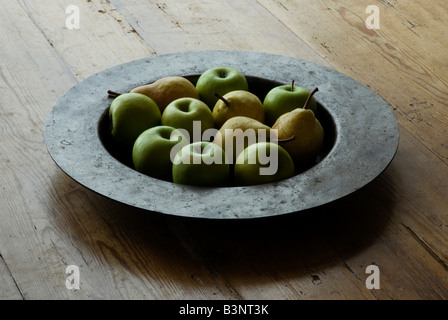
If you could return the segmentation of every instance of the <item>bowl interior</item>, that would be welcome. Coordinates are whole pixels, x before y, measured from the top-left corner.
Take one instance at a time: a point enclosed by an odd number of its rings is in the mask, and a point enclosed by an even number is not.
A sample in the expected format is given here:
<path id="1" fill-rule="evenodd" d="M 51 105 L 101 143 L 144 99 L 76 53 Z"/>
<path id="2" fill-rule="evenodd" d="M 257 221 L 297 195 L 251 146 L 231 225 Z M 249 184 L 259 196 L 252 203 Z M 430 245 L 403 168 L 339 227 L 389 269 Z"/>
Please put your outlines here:
<path id="1" fill-rule="evenodd" d="M 320 104 L 317 96 L 316 99 L 318 111 L 316 116 L 325 131 L 323 147 L 315 162 L 306 165 L 301 167 L 296 167 L 296 175 L 300 174 L 321 162 L 331 151 L 335 144 L 337 136 L 337 129 L 334 119 L 324 105 Z M 111 130 L 111 125 L 109 117 L 109 106 L 105 106 L 105 109 L 98 122 L 98 133 L 101 143 L 108 152 L 111 155 L 118 161 L 133 169 L 132 154 L 131 150 L 122 150 L 115 145 L 110 134 Z M 279 82 L 257 77 L 250 76 L 246 76 L 249 87 L 249 91 L 258 96 L 262 102 L 267 93 L 274 87 L 285 84 Z M 188 75 L 183 77 L 188 79 L 195 85 L 199 75 Z"/>

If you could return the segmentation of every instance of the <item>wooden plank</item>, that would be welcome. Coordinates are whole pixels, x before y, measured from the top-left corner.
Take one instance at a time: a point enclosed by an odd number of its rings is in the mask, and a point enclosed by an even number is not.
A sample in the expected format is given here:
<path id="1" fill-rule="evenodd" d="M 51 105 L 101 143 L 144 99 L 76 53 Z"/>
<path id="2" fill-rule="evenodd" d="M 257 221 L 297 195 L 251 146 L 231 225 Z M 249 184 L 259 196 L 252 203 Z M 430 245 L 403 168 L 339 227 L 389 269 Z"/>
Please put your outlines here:
<path id="1" fill-rule="evenodd" d="M 336 2 L 325 0 L 309 2 L 305 0 L 293 1 L 277 0 L 273 1 L 259 0 L 263 5 L 288 27 L 318 52 L 325 54 L 332 66 L 369 86 L 390 102 L 400 123 L 442 161 L 448 166 L 448 149 L 447 145 L 448 127 L 448 118 L 443 111 L 448 103 L 447 83 L 446 75 L 448 68 L 444 48 L 447 36 L 433 30 L 443 30 L 447 19 L 446 2 L 442 0 L 432 1 L 430 6 L 415 2 L 363 1 L 345 0 Z M 376 5 L 380 13 L 380 30 L 367 30 L 365 23 L 369 15 L 365 12 L 368 5 Z M 309 10 L 301 10 L 305 6 Z M 317 26 L 314 21 L 320 21 Z"/>
<path id="2" fill-rule="evenodd" d="M 111 0 L 113 4 L 144 40 L 159 54 L 182 51 L 199 50 L 242 50 L 266 52 L 286 55 L 327 65 L 326 61 L 313 50 L 302 39 L 292 32 L 273 16 L 255 0 L 207 1 L 198 2 L 193 0 L 182 1 L 166 0 L 162 2 L 153 0 Z"/>
<path id="3" fill-rule="evenodd" d="M 424 6 L 420 3 L 377 1 L 322 1 L 306 2 L 309 10 L 299 11 L 305 5 L 305 1 L 259 1 L 280 20 L 321 54 L 326 53 L 328 61 L 336 68 L 370 86 L 390 103 L 399 121 L 401 134 L 400 149 L 394 161 L 394 177 L 389 190 L 395 197 L 393 221 L 399 225 L 400 248 L 390 248 L 399 251 L 410 259 L 416 249 L 429 264 L 421 268 L 417 259 L 408 268 L 418 268 L 414 276 L 421 275 L 420 281 L 429 281 L 431 287 L 438 295 L 446 297 L 446 289 L 440 289 L 437 279 L 444 279 L 448 263 L 446 244 L 448 240 L 446 232 L 445 221 L 448 210 L 445 194 L 448 189 L 447 158 L 447 119 L 444 110 L 447 104 L 446 79 L 447 65 L 442 62 L 446 59 L 446 52 L 441 49 L 446 40 L 444 35 L 433 31 L 443 29 L 443 23 L 448 17 L 443 9 L 446 4 L 442 1 L 431 2 L 431 6 Z M 380 8 L 381 26 L 379 30 L 368 30 L 365 26 L 365 7 L 374 3 Z M 397 239 L 393 233 L 390 238 Z M 313 21 L 320 21 L 317 26 Z"/>
<path id="4" fill-rule="evenodd" d="M 57 98 L 79 80 L 97 71 L 98 67 L 90 62 L 91 55 L 81 55 L 74 59 L 58 54 L 70 49 L 71 41 L 57 42 L 43 32 L 44 25 L 39 26 L 38 20 L 45 21 L 44 16 L 37 20 L 34 15 L 39 13 L 10 1 L 4 7 L 0 14 L 2 37 L 0 96 L 2 137 L 0 142 L 1 168 L 1 207 L 7 214 L 2 219 L 0 238 L 0 251 L 24 299 L 155 299 L 189 297 L 204 297 L 216 292 L 215 284 L 207 271 L 177 252 L 169 254 L 176 245 L 164 221 L 124 206 L 117 205 L 79 186 L 61 172 L 52 161 L 46 150 L 43 138 L 44 122 L 47 114 Z M 80 270 L 81 290 L 66 289 L 66 268 L 70 265 L 77 265 Z M 112 65 L 117 61 L 116 53 L 111 53 L 111 58 L 102 62 L 101 68 Z M 226 298 L 228 293 L 218 291 L 215 297 Z M 132 32 L 126 47 L 130 47 L 135 40 Z M 194 273 L 201 281 L 201 286 L 191 277 Z M 92 42 L 96 36 L 85 30 L 87 35 Z M 89 49 L 92 53 L 100 48 L 92 44 Z M 123 60 L 135 58 L 131 55 L 118 57 Z M 189 292 L 184 293 L 183 286 L 190 287 Z M 84 71 L 78 65 L 90 67 Z M 136 41 L 137 53 L 141 42 Z M 97 12 L 98 17 L 104 17 L 103 13 Z M 109 50 L 103 49 L 104 56 Z"/>
<path id="5" fill-rule="evenodd" d="M 409 215 L 411 220 L 416 211 L 411 204 L 399 200 L 405 188 L 395 181 L 397 165 L 393 162 L 386 172 L 368 186 L 336 204 L 332 215 L 334 230 L 328 230 L 328 242 L 334 246 L 334 251 L 338 252 L 347 265 L 362 281 L 366 280 L 366 267 L 370 265 L 378 266 L 380 273 L 380 290 L 370 290 L 376 297 L 383 300 L 394 299 L 447 299 L 446 281 L 446 267 L 419 243 L 405 224 L 413 225 L 411 221 L 403 222 L 403 213 Z"/>
<path id="6" fill-rule="evenodd" d="M 378 6 L 399 11 L 400 20 L 386 29 L 383 23 L 379 35 L 362 30 L 364 4 L 353 7 L 355 1 L 330 2 L 326 1 L 307 2 L 307 12 L 297 11 L 294 3 L 286 1 L 270 3 L 262 0 L 222 3 L 124 1 L 40 1 L 5 2 L 0 15 L 2 49 L 0 53 L 0 171 L 2 221 L 0 228 L 0 293 L 19 299 L 310 299 L 410 299 L 447 298 L 446 203 L 443 193 L 447 186 L 445 157 L 437 143 L 428 144 L 429 131 L 421 128 L 427 125 L 440 134 L 444 117 L 439 123 L 425 114 L 406 110 L 424 107 L 423 100 L 414 100 L 418 80 L 411 81 L 411 74 L 416 71 L 426 95 L 441 89 L 440 74 L 432 76 L 436 88 L 432 92 L 424 74 L 430 65 L 407 66 L 407 56 L 417 63 L 424 51 L 411 52 L 390 30 L 409 33 L 408 40 L 414 39 L 415 46 L 422 43 L 414 34 L 427 35 L 426 26 L 419 26 L 420 15 L 417 4 L 412 4 L 407 12 L 395 2 L 378 1 Z M 391 102 L 404 130 L 396 159 L 379 179 L 350 197 L 307 213 L 266 221 L 216 223 L 151 214 L 109 201 L 80 186 L 62 173 L 47 155 L 43 139 L 43 125 L 46 115 L 58 97 L 78 81 L 107 67 L 150 54 L 203 49 L 244 49 L 284 54 L 333 66 L 369 84 Z M 78 5 L 81 13 L 81 30 L 65 29 L 65 8 L 72 3 Z M 365 268 L 371 264 L 377 264 L 381 271 L 381 290 L 367 290 Z M 80 270 L 80 290 L 70 290 L 65 287 L 67 265 L 77 265 Z M 388 84 L 399 91 L 388 89 L 378 77 L 380 65 L 371 64 L 364 75 L 369 54 L 394 68 L 384 75 Z M 423 16 L 446 21 L 444 14 L 425 8 Z M 446 56 L 436 52 L 434 61 L 443 62 Z M 344 47 L 355 44 L 353 53 L 347 54 Z M 399 48 L 396 61 L 390 47 Z M 432 110 L 443 115 L 439 105 L 433 105 Z M 406 68 L 395 75 L 403 64 Z M 345 36 L 350 32 L 355 40 Z"/>
<path id="7" fill-rule="evenodd" d="M 0 255 L 0 289 L 1 287 L 0 294 L 0 300 L 22 300 L 23 298 L 19 290 L 16 285 L 12 276 L 8 269 L 7 265 Z"/>
<path id="8" fill-rule="evenodd" d="M 197 239 L 193 246 L 224 276 L 242 299 L 370 299 L 444 299 L 448 297 L 446 287 L 446 268 L 430 255 L 425 248 L 418 244 L 405 226 L 401 224 L 395 216 L 401 209 L 396 207 L 396 197 L 400 195 L 389 190 L 386 186 L 393 184 L 394 166 L 392 165 L 384 174 L 371 184 L 352 195 L 339 201 L 305 213 L 263 221 L 253 221 L 227 224 L 189 223 L 186 228 Z M 365 285 L 368 275 L 365 269 L 371 265 L 378 266 L 380 273 L 380 289 L 369 290 Z M 372 200 L 373 195 L 382 202 Z"/>
<path id="9" fill-rule="evenodd" d="M 220 5 L 210 5 L 210 9 L 206 9 L 202 6 L 199 8 L 193 4 L 184 2 L 185 5 L 172 4 L 165 2 L 162 4 L 156 2 L 156 6 L 164 13 L 162 14 L 152 9 L 151 10 L 141 2 L 136 1 L 131 4 L 127 3 L 122 5 L 116 4 L 117 8 L 128 18 L 138 31 L 149 43 L 152 39 L 160 45 L 166 43 L 167 39 L 170 41 L 166 46 L 171 46 L 175 43 L 179 43 L 188 44 L 185 39 L 186 36 L 188 38 L 197 36 L 205 32 L 200 28 L 196 28 L 195 25 L 201 25 L 201 19 L 205 19 L 203 14 L 200 13 L 206 11 L 214 13 L 222 11 L 217 9 Z M 416 285 L 412 282 L 412 277 L 408 275 L 404 274 L 402 275 L 392 276 L 391 279 L 396 279 L 396 282 L 389 282 L 389 293 L 392 297 L 394 285 L 401 283 L 401 285 L 410 289 L 409 292 L 411 292 L 409 296 L 414 298 L 425 297 L 424 288 L 423 288 L 426 284 L 422 281 Z M 206 31 L 209 40 L 214 38 L 211 30 L 220 29 L 229 28 L 227 25 L 224 27 L 219 26 L 220 20 L 212 15 L 207 16 L 207 19 L 215 19 L 212 24 L 208 25 L 210 32 Z M 392 257 L 396 260 L 401 259 L 395 255 L 391 248 L 389 248 L 382 246 L 378 246 L 375 254 L 380 256 L 385 254 L 389 257 Z M 288 21 L 292 23 L 286 25 L 289 29 L 294 31 L 299 38 L 303 37 L 300 32 L 296 32 L 299 25 L 295 22 L 297 17 L 293 14 Z M 325 43 L 315 50 L 320 51 L 320 55 L 330 60 L 328 61 L 334 62 L 329 58 L 333 57 L 329 53 L 322 50 L 317 50 L 324 48 L 326 51 Z M 307 21 L 308 24 L 314 23 L 314 21 L 320 21 L 316 15 Z M 238 47 L 247 47 L 252 45 L 252 42 L 247 42 L 244 44 L 240 43 Z M 441 266 L 437 263 L 435 263 L 435 267 L 439 276 L 444 269 L 436 269 Z M 246 284 L 232 281 L 234 287 L 244 286 Z M 428 253 L 423 247 L 417 247 L 424 256 Z M 401 229 L 407 239 L 411 240 L 412 236 L 406 233 L 405 229 Z M 247 293 L 250 297 L 251 292 L 244 293 L 239 289 L 239 295 L 246 297 Z M 158 34 L 156 25 L 165 30 L 162 34 Z M 284 24 L 284 17 L 277 15 L 278 20 Z M 314 38 L 312 42 L 308 37 L 304 37 L 310 45 L 314 43 Z M 334 282 L 329 288 L 333 287 L 337 287 L 338 283 Z M 294 8 L 298 10 L 289 10 L 292 12 L 304 12 L 296 8 Z M 239 17 L 238 14 L 241 10 L 236 10 L 237 12 L 232 16 Z M 190 11 L 196 13 L 193 15 L 184 14 Z M 322 30 L 324 30 L 326 25 L 324 21 L 322 25 Z M 153 19 L 144 19 L 145 16 L 151 16 Z M 219 43 L 212 48 L 221 48 Z M 232 274 L 232 272 L 227 272 L 223 270 L 222 272 L 226 274 Z M 182 25 L 188 25 L 181 30 L 179 30 Z M 307 294 L 310 295 L 317 294 L 311 291 Z M 340 42 L 340 46 L 344 47 L 344 42 Z M 341 264 L 348 262 L 337 260 Z M 340 35 L 342 38 L 342 33 L 348 30 L 342 30 Z M 383 265 L 391 265 L 386 261 Z M 335 22 L 331 29 L 335 28 L 336 23 Z M 254 46 L 249 48 L 257 48 L 255 43 Z M 277 293 L 281 295 L 285 293 L 280 291 L 281 292 Z M 320 10 L 316 10 L 312 12 L 320 12 Z M 306 30 L 312 30 L 311 26 Z M 265 34 L 267 30 L 263 30 L 263 34 Z M 336 38 L 332 41 L 335 41 L 341 38 Z M 204 44 L 198 40 L 197 43 Z M 350 261 L 350 263 L 357 263 L 354 261 Z M 228 276 L 229 280 L 234 278 Z M 361 8 L 365 11 L 365 6 Z M 156 38 L 159 36 L 164 39 Z M 252 14 L 246 14 L 250 17 Z M 300 283 L 301 280 L 295 280 Z M 268 292 L 272 294 L 273 290 Z M 438 202 L 442 205 L 443 209 L 443 203 Z M 192 44 L 191 48 L 195 48 Z M 170 49 L 162 49 L 168 51 Z M 362 287 L 364 284 L 360 282 Z M 348 287 L 346 283 L 344 287 Z M 387 297 L 387 293 L 383 296 Z M 351 55 L 349 59 L 353 58 Z M 117 4 L 119 1 L 115 1 Z M 344 20 L 342 23 L 346 23 Z M 342 71 L 346 71 L 344 68 Z M 252 266 L 248 266 L 249 269 Z M 362 271 L 358 274 L 362 274 Z M 148 28 L 147 26 L 151 24 Z M 344 34 L 344 39 L 346 38 Z"/>
<path id="10" fill-rule="evenodd" d="M 108 1 L 93 0 L 85 1 L 78 0 L 72 1 L 67 0 L 55 2 L 50 0 L 44 0 L 40 2 L 25 0 L 21 0 L 20 4 L 24 11 L 32 20 L 50 44 L 73 70 L 77 78 L 81 80 L 90 75 L 112 66 L 128 61 L 152 55 L 154 52 Z M 79 9 L 79 29 L 67 28 L 67 21 L 73 25 L 72 16 L 75 12 L 66 9 L 74 6 Z"/>
<path id="11" fill-rule="evenodd" d="M 364 57 L 375 54 L 375 50 L 382 55 L 386 52 L 386 58 L 379 57 L 376 63 L 392 63 L 391 70 L 395 70 L 401 65 L 394 63 L 394 50 L 390 48 L 390 43 L 382 44 L 383 33 L 378 37 L 374 31 L 368 31 L 364 26 L 366 3 L 344 2 L 340 5 L 330 2 L 316 2 L 312 4 L 299 2 L 273 2 L 260 1 L 269 11 L 274 13 L 279 22 L 283 24 L 300 39 L 304 39 L 307 44 L 315 50 L 330 63 L 341 71 L 348 74 L 369 85 L 375 90 L 385 94 L 386 99 L 393 96 L 390 88 L 401 89 L 406 88 L 401 81 L 397 82 L 395 78 L 383 80 L 384 76 L 388 76 L 393 73 L 384 75 L 381 67 L 376 68 Z M 136 29 L 150 44 L 152 40 L 160 46 L 155 51 L 167 52 L 177 50 L 173 45 L 181 43 L 183 47 L 194 49 L 199 47 L 184 39 L 196 38 L 196 43 L 205 48 L 230 48 L 233 43 L 238 43 L 237 48 L 246 48 L 265 52 L 265 46 L 259 47 L 257 43 L 263 43 L 263 39 L 270 39 L 268 29 L 262 29 L 254 37 L 255 43 L 251 41 L 252 37 L 245 40 L 245 44 L 238 42 L 238 38 L 226 44 L 226 37 L 222 37 L 218 30 L 226 30 L 226 34 L 238 36 L 239 32 L 228 32 L 230 24 L 239 27 L 242 20 L 241 12 L 248 16 L 247 21 L 240 30 L 248 30 L 250 25 L 256 25 L 253 12 L 260 12 L 259 8 L 247 11 L 238 10 L 224 19 L 226 24 L 222 26 L 222 19 L 215 12 L 222 12 L 218 4 L 203 5 L 199 7 L 189 2 L 178 3 L 174 4 L 166 1 L 162 4 L 156 2 L 151 9 L 141 1 L 134 1 L 126 4 L 114 1 L 117 7 Z M 413 278 L 417 275 L 403 274 L 390 276 L 387 289 L 378 295 L 386 298 L 395 296 L 394 286 L 409 289 L 408 298 L 423 298 L 427 297 L 425 290 L 426 283 L 424 277 L 431 278 L 435 287 L 434 279 L 427 270 L 417 284 L 413 283 Z M 436 205 L 429 201 L 419 202 L 420 206 L 428 208 L 436 212 L 446 212 L 446 204 L 441 199 L 442 194 L 437 192 L 440 185 L 445 183 L 439 178 L 432 175 L 424 182 L 432 187 L 427 192 L 432 194 L 431 198 L 440 197 Z M 383 244 L 379 244 L 366 255 L 379 256 L 385 256 L 397 262 L 403 263 L 394 248 L 389 248 Z M 424 247 L 412 242 L 414 246 L 407 250 L 416 250 L 430 261 L 429 265 L 438 276 L 442 276 L 444 271 L 443 266 L 433 259 Z M 428 158 L 413 164 L 412 168 L 426 167 L 435 160 L 433 155 L 428 155 Z M 430 242 L 436 243 L 446 243 L 445 235 L 439 230 Z M 413 237 L 403 225 L 400 230 L 400 236 L 409 241 L 414 241 Z M 399 197 L 401 191 L 415 192 L 411 184 L 406 189 L 393 190 L 393 195 Z M 357 259 L 346 261 L 336 259 L 334 263 L 355 265 L 359 264 Z M 290 49 L 279 46 L 271 46 L 281 52 L 288 52 L 289 55 L 296 56 Z M 387 36 L 392 38 L 395 45 L 399 46 L 401 42 L 398 36 L 392 36 L 392 32 L 387 31 Z M 206 39 L 213 42 L 215 32 L 220 35 L 220 43 L 207 44 Z M 244 282 L 239 282 L 228 275 L 235 287 L 245 286 Z M 232 2 L 229 7 L 240 8 L 249 2 L 240 2 L 236 4 Z M 381 262 L 383 266 L 391 266 L 390 261 L 375 259 Z M 327 289 L 335 288 L 342 283 L 335 281 Z M 363 274 L 367 265 L 363 264 L 364 271 L 355 267 L 357 274 Z M 239 294 L 245 297 L 251 294 L 250 289 L 247 293 L 239 290 Z M 400 92 L 402 98 L 410 99 L 407 92 Z M 410 210 L 409 204 L 404 204 L 402 210 Z M 445 170 L 445 165 L 438 163 L 439 170 Z M 439 254 L 444 255 L 443 246 L 439 246 Z M 301 280 L 295 279 L 296 286 L 302 281 L 307 282 L 305 278 Z M 396 161 L 404 161 L 399 153 Z M 410 55 L 415 54 L 408 49 L 405 54 Z M 211 23 L 207 24 L 208 30 L 203 27 L 206 21 Z M 312 286 L 308 295 L 313 297 Z M 409 77 L 413 71 L 405 70 Z M 410 253 L 406 250 L 400 253 L 405 255 Z M 304 12 L 304 7 L 313 8 Z M 431 167 L 431 172 L 440 172 Z M 353 297 L 360 293 L 356 289 Z M 397 105 L 393 100 L 388 99 L 392 104 Z M 344 287 L 350 287 L 350 284 L 344 283 Z M 359 281 L 361 285 L 360 291 L 365 284 Z M 204 11 L 211 13 L 205 17 Z M 412 225 L 413 229 L 417 227 L 418 223 Z M 161 12 L 154 10 L 156 5 Z M 159 33 L 157 26 L 164 31 Z M 278 294 L 287 294 L 281 290 Z M 222 270 L 226 274 L 233 273 Z M 379 4 L 383 11 L 384 5 Z M 420 151 L 426 147 L 420 146 Z M 443 289 L 439 294 L 444 295 Z M 235 23 L 228 23 L 231 19 Z M 151 16 L 152 20 L 145 18 Z M 426 234 L 431 235 L 432 230 Z M 400 23 L 397 28 L 402 28 Z M 347 51 L 352 46 L 353 50 Z M 317 27 L 315 21 L 319 21 Z M 436 222 L 442 223 L 442 220 Z"/>
<path id="12" fill-rule="evenodd" d="M 3 234 L 16 244 L 4 250 L 5 255 L 14 267 L 12 272 L 23 290 L 24 298 L 31 299 L 40 297 L 75 298 L 181 298 L 213 297 L 239 299 L 237 290 L 216 265 L 207 264 L 208 257 L 202 255 L 198 261 L 190 261 L 190 254 L 195 255 L 195 249 L 185 257 L 181 249 L 189 244 L 188 234 L 180 232 L 183 228 L 182 224 L 175 224 L 170 220 L 160 222 L 138 218 L 130 219 L 135 210 L 106 201 L 74 183 L 56 169 L 49 172 L 44 169 L 52 163 L 46 153 L 41 139 L 23 142 L 19 139 L 25 134 L 20 129 L 29 126 L 22 115 L 8 113 L 11 117 L 8 122 L 10 128 L 8 134 L 17 138 L 13 141 L 18 144 L 24 157 L 10 157 L 9 171 L 5 178 L 5 185 L 17 186 L 22 191 L 13 204 L 5 206 L 16 213 L 15 220 L 9 222 L 9 229 Z M 44 32 L 44 11 L 36 11 L 28 6 L 22 7 L 32 19 L 34 27 L 30 30 L 29 25 L 23 21 L 19 26 L 28 26 L 16 32 L 22 34 L 26 31 L 29 36 L 13 45 L 19 47 L 29 45 L 34 38 L 34 50 L 39 53 L 31 62 L 37 68 L 28 70 L 17 69 L 15 75 L 6 78 L 6 82 L 17 85 L 18 78 L 30 83 L 39 83 L 38 88 L 30 87 L 25 96 L 6 94 L 4 99 L 9 101 L 12 109 L 22 104 L 24 99 L 35 99 L 33 108 L 16 108 L 31 118 L 36 111 L 40 115 L 39 120 L 31 124 L 34 131 L 41 132 L 46 112 L 58 95 L 35 98 L 49 83 L 41 82 L 41 60 L 55 72 L 46 81 L 60 84 L 53 91 L 61 92 L 73 84 L 74 78 L 81 79 L 92 73 L 98 66 L 90 63 L 91 55 L 82 55 L 83 60 L 63 54 L 72 46 L 71 41 L 54 41 L 51 32 Z M 81 274 L 81 290 L 71 291 L 65 288 L 65 267 L 71 264 L 79 265 Z M 26 56 L 16 56 L 15 59 L 25 66 L 30 64 Z M 20 170 L 24 165 L 22 158 L 32 163 L 24 172 Z M 150 237 L 152 248 L 147 248 L 147 230 L 155 237 Z M 58 71 L 50 57 L 54 57 L 64 71 Z M 27 257 L 14 255 L 18 252 L 28 252 Z M 272 295 L 281 297 L 283 293 L 272 291 Z M 135 251 L 128 252 L 129 243 L 134 247 Z M 171 241 L 172 234 L 182 235 Z M 69 78 L 61 82 L 60 74 Z M 108 64 L 115 63 L 113 54 Z M 26 229 L 29 239 L 23 240 Z M 85 72 L 78 65 L 88 68 Z M 28 181 L 31 172 L 33 177 L 32 181 Z M 18 11 L 22 15 L 21 8 L 13 8 Z M 34 150 L 31 156 L 26 150 Z M 90 50 L 99 50 L 95 45 Z M 4 22 L 13 25 L 6 18 Z M 41 246 L 36 250 L 36 242 Z M 142 226 L 139 232 L 136 226 Z M 13 64 L 7 60 L 6 65 Z M 13 37 L 21 38 L 13 33 Z"/>
<path id="13" fill-rule="evenodd" d="M 1 183 L 3 190 L 1 195 L 2 209 L 9 214 L 2 220 L 1 229 L 1 247 L 0 251 L 19 287 L 23 289 L 23 295 L 26 299 L 35 277 L 41 278 L 42 274 L 36 271 L 33 276 L 28 268 L 31 264 L 36 270 L 36 260 L 43 247 L 34 248 L 36 242 L 40 244 L 28 215 L 33 209 L 39 214 L 39 208 L 28 207 L 33 200 L 33 184 L 36 180 L 27 180 L 32 177 L 36 178 L 36 173 L 30 174 L 29 169 L 31 163 L 39 171 L 39 162 L 44 159 L 45 151 L 42 135 L 43 119 L 46 115 L 41 105 L 49 102 L 51 98 L 46 100 L 44 96 L 50 96 L 46 90 L 47 86 L 56 90 L 62 82 L 74 84 L 74 79 L 53 52 L 47 43 L 49 50 L 37 51 L 33 57 L 28 55 L 26 48 L 31 47 L 38 48 L 41 40 L 28 28 L 25 33 L 16 28 L 17 24 L 12 22 L 20 22 L 24 25 L 30 25 L 29 20 L 17 3 L 9 2 L 1 14 L 1 23 L 2 35 L 7 38 L 2 39 L 1 92 L 0 102 L 2 115 L 0 119 L 2 128 L 1 153 Z M 49 81 L 42 76 L 48 65 L 52 65 L 47 74 L 53 80 Z M 59 83 L 53 84 L 54 79 L 60 79 Z M 19 274 L 25 278 L 16 278 L 15 274 Z M 40 106 L 37 101 L 42 102 Z"/>

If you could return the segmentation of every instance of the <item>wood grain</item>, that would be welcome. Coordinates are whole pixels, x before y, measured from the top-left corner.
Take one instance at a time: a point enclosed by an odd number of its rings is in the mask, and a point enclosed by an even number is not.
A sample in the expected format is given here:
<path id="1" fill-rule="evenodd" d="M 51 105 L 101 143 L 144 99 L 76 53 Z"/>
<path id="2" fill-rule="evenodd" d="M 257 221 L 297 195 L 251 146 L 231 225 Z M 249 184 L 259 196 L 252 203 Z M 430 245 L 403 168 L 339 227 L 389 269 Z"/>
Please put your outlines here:
<path id="1" fill-rule="evenodd" d="M 448 18 L 444 0 L 434 0 L 429 7 L 421 1 L 329 1 L 250 0 L 218 2 L 200 1 L 104 0 L 42 1 L 19 0 L 5 2 L 0 13 L 0 187 L 0 299 L 287 299 L 291 300 L 328 299 L 392 300 L 397 299 L 448 299 L 448 204 L 445 193 L 448 189 L 447 92 L 446 34 Z M 388 101 L 400 124 L 400 145 L 396 156 L 385 172 L 368 186 L 341 200 L 306 212 L 276 218 L 250 221 L 205 221 L 160 215 L 131 208 L 102 197 L 79 185 L 61 171 L 47 154 L 43 133 L 46 116 L 58 98 L 76 83 L 108 67 L 150 55 L 204 49 L 253 50 L 285 55 L 316 62 L 336 69 L 366 84 Z M 78 5 L 81 15 L 80 30 L 67 30 L 65 7 Z M 80 269 L 80 290 L 70 290 L 65 287 L 67 265 L 77 265 Z M 374 4 L 380 9 L 380 30 L 367 30 L 365 7 Z M 381 288 L 369 290 L 365 284 L 368 265 L 377 265 L 381 272 Z"/>
<path id="2" fill-rule="evenodd" d="M 333 67 L 362 82 L 381 94 L 391 105 L 404 129 L 409 129 L 417 140 L 422 143 L 446 164 L 448 159 L 447 136 L 448 118 L 443 111 L 448 104 L 448 95 L 446 89 L 448 85 L 446 75 L 448 68 L 442 48 L 447 44 L 447 39 L 443 32 L 433 32 L 444 29 L 442 16 L 447 3 L 443 1 L 434 1 L 428 6 L 413 2 L 385 1 L 312 1 L 270 1 L 260 0 L 261 3 L 318 52 L 325 53 Z M 366 6 L 376 4 L 380 11 L 380 30 L 370 30 L 366 28 L 365 21 L 368 16 L 365 12 Z M 313 28 L 314 21 L 319 21 L 320 28 Z M 309 9 L 297 14 L 303 6 Z"/>
<path id="3" fill-rule="evenodd" d="M 14 281 L 14 279 L 9 271 L 7 266 L 5 262 L 0 255 L 0 289 L 1 287 L 0 294 L 0 300 L 19 300 L 23 299 Z"/>
<path id="4" fill-rule="evenodd" d="M 40 2 L 25 0 L 21 0 L 20 5 L 36 26 L 65 63 L 72 69 L 77 79 L 81 80 L 92 74 L 112 66 L 128 61 L 152 55 L 154 51 L 123 18 L 113 5 L 108 1 L 93 0 L 87 1 L 60 1 L 56 4 L 50 0 L 45 0 Z M 65 24 L 70 15 L 65 10 L 70 4 L 79 7 L 80 21 L 79 29 L 68 29 Z"/>
<path id="5" fill-rule="evenodd" d="M 181 51 L 210 50 L 240 50 L 255 51 L 282 54 L 320 63 L 326 65 L 327 63 L 299 37 L 288 28 L 255 0 L 236 1 L 238 0 L 208 2 L 164 0 L 164 1 L 148 0 L 112 0 L 111 2 L 120 10 L 126 19 L 145 41 L 159 54 Z"/>

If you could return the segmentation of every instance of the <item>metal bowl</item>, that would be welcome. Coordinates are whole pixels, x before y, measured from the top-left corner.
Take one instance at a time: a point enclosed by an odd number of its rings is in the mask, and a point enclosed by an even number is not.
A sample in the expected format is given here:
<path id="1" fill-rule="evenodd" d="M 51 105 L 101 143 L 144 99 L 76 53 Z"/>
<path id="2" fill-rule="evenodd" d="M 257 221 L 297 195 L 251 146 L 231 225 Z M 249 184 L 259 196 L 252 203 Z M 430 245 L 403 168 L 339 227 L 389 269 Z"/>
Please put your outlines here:
<path id="1" fill-rule="evenodd" d="M 58 166 L 73 179 L 89 189 L 113 200 L 149 211 L 179 216 L 212 219 L 245 219 L 274 216 L 302 211 L 334 201 L 360 189 L 380 175 L 391 162 L 398 148 L 399 134 L 397 121 L 388 104 L 374 92 L 354 79 L 332 69 L 313 63 L 289 57 L 256 52 L 234 51 L 199 51 L 153 56 L 122 64 L 95 74 L 75 86 L 60 98 L 49 114 L 45 124 L 45 140 L 49 153 Z M 274 85 L 289 84 L 294 79 L 296 84 L 311 89 L 318 87 L 319 91 L 315 97 L 318 102 L 320 111 L 318 117 L 324 128 L 326 136 L 324 149 L 317 163 L 302 170 L 294 177 L 274 183 L 243 187 L 234 186 L 210 188 L 179 185 L 147 176 L 135 171 L 127 160 L 119 157 L 108 142 L 107 111 L 111 100 L 106 91 L 128 92 L 133 88 L 170 75 L 185 76 L 194 82 L 203 71 L 215 66 L 228 66 L 238 69 L 247 76 L 250 90 L 262 98 Z"/>

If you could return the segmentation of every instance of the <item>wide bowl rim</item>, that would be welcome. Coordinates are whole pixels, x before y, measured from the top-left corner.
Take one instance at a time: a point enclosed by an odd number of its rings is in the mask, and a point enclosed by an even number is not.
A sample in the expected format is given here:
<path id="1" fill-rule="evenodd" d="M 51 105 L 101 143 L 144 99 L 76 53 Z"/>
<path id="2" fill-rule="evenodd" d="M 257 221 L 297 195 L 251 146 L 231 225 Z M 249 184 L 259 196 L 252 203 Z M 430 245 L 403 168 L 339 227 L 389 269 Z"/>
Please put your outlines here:
<path id="1" fill-rule="evenodd" d="M 110 199 L 151 212 L 187 217 L 213 219 L 248 219 L 275 216 L 304 211 L 340 199 L 367 185 L 383 172 L 391 162 L 398 148 L 399 134 L 397 121 L 387 102 L 365 85 L 333 69 L 311 62 L 291 57 L 259 52 L 216 50 L 205 50 L 156 55 L 132 61 L 106 69 L 87 78 L 68 90 L 56 103 L 46 119 L 44 135 L 48 152 L 58 166 L 73 179 L 85 187 Z M 213 66 L 231 66 L 252 77 L 257 77 L 287 84 L 294 78 L 297 84 L 309 88 L 319 87 L 318 101 L 332 117 L 337 133 L 333 148 L 322 161 L 301 174 L 279 182 L 256 186 L 211 188 L 178 185 L 141 174 L 120 162 L 105 149 L 98 134 L 98 120 L 111 101 L 106 90 L 113 89 L 124 92 L 142 84 L 151 82 L 168 75 L 200 74 Z"/>

